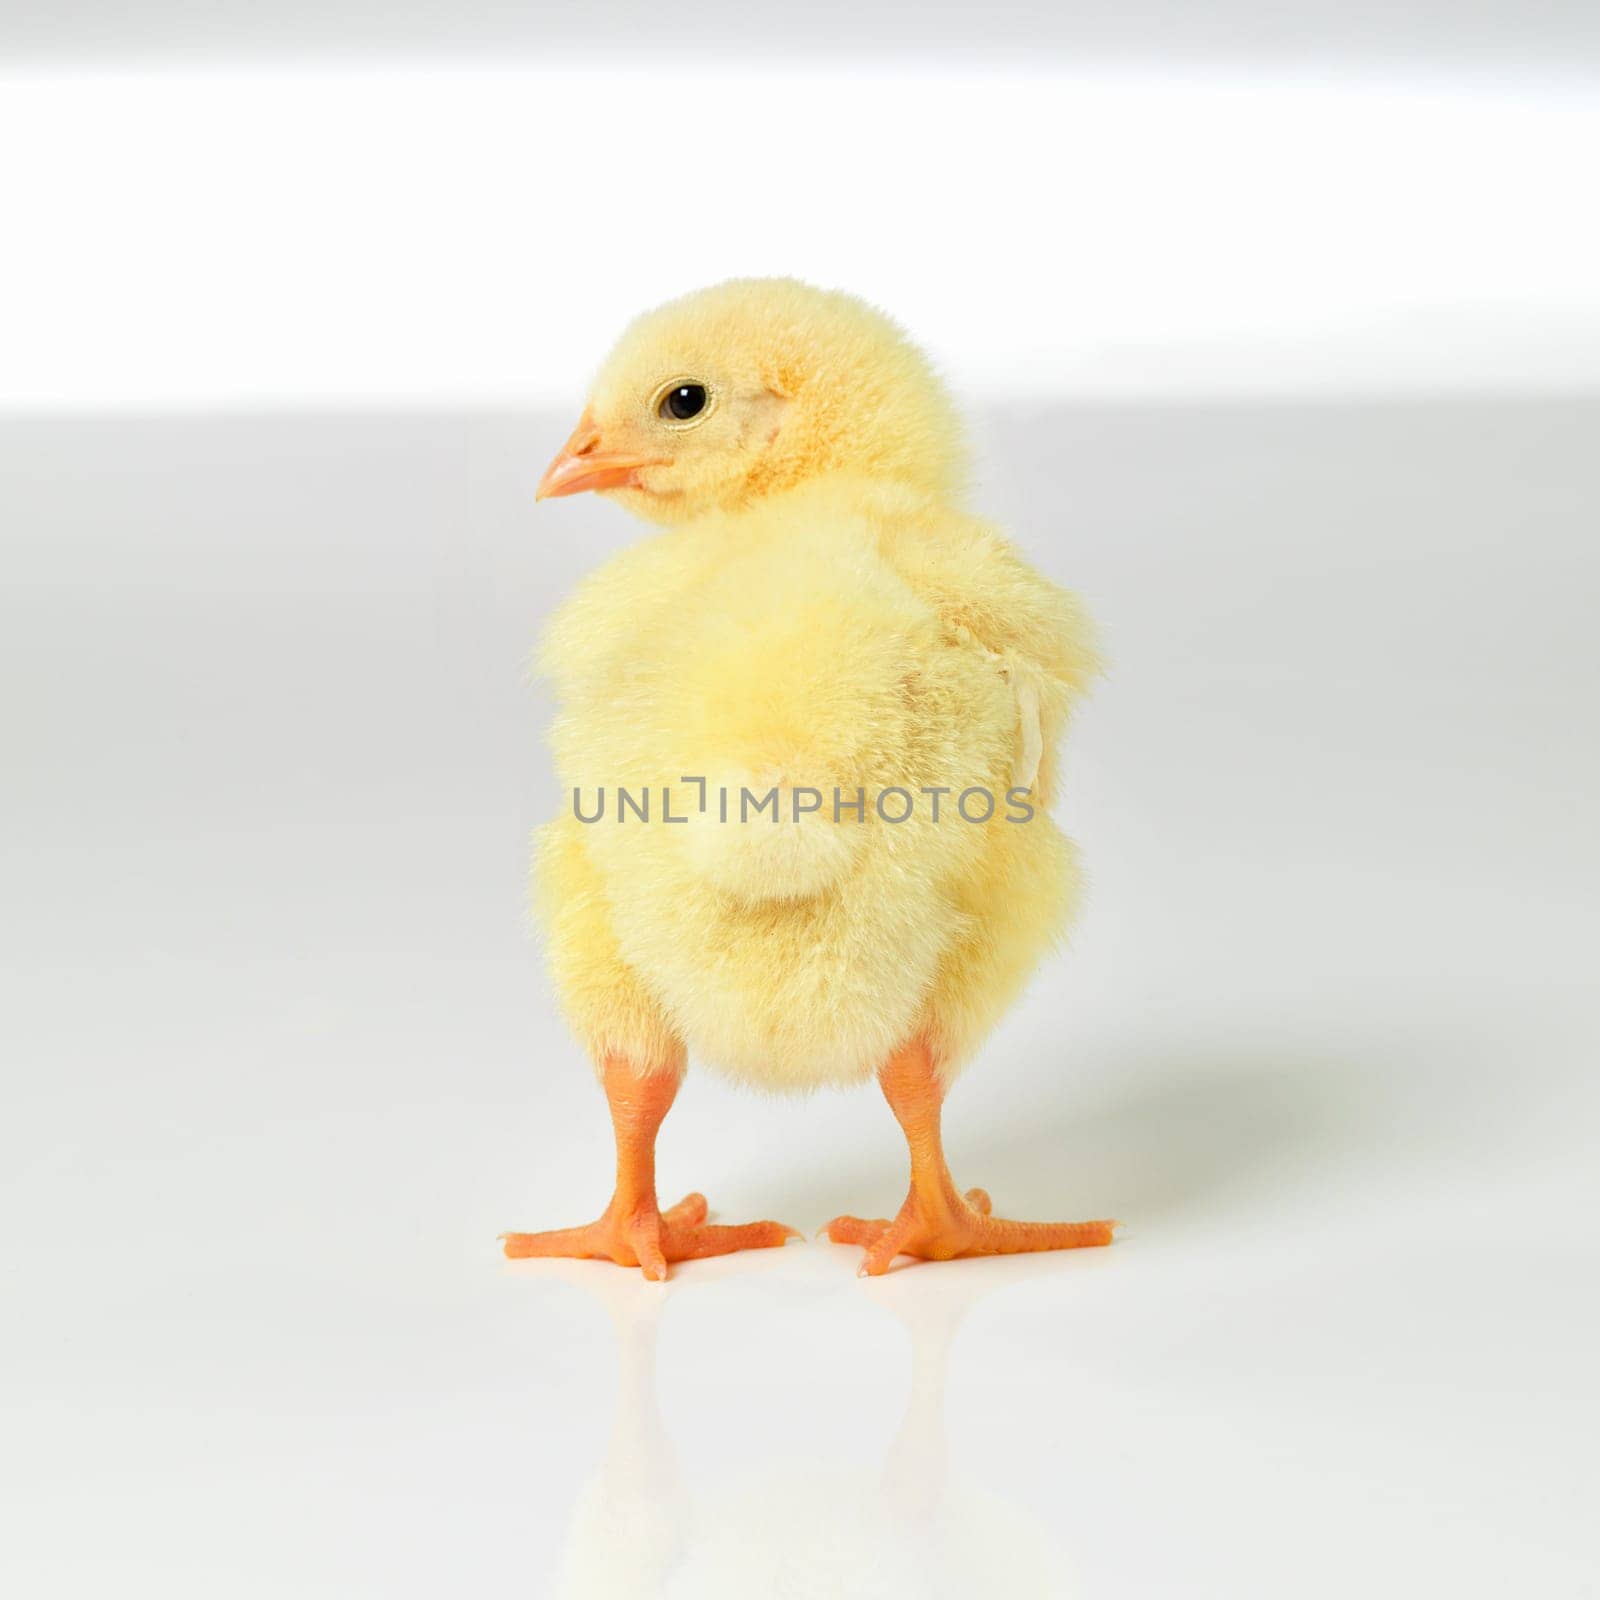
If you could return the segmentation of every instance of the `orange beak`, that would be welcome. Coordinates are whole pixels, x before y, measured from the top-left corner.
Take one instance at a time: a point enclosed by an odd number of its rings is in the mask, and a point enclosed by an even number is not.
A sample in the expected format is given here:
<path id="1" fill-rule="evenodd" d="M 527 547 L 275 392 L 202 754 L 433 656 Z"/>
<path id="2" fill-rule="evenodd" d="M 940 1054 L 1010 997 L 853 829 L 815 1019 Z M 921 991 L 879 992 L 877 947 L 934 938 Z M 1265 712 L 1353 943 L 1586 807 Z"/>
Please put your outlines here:
<path id="1" fill-rule="evenodd" d="M 638 486 L 636 474 L 643 468 L 667 464 L 663 458 L 606 450 L 601 432 L 587 409 L 573 433 L 549 466 L 536 491 L 536 499 L 555 498 L 593 490 Z"/>

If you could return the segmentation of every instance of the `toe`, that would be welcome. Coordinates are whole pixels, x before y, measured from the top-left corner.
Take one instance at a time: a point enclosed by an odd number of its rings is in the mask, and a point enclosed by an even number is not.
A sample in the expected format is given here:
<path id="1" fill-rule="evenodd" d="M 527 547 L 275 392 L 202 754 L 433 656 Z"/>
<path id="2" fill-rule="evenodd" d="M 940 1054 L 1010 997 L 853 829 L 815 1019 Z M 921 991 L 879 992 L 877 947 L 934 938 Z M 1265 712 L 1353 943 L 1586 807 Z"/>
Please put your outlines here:
<path id="1" fill-rule="evenodd" d="M 664 1281 L 667 1275 L 667 1258 L 663 1249 L 661 1221 L 658 1214 L 652 1212 L 632 1218 L 625 1229 L 626 1241 L 646 1279 L 653 1281 Z"/>
<path id="2" fill-rule="evenodd" d="M 692 1191 L 676 1204 L 663 1213 L 662 1221 L 668 1226 L 696 1225 L 704 1221 L 708 1213 L 708 1204 L 704 1194 Z"/>
<path id="3" fill-rule="evenodd" d="M 975 1210 L 985 1215 L 989 1215 L 992 1211 L 992 1203 L 989 1194 L 982 1188 L 975 1187 L 967 1191 L 964 1198 Z"/>
<path id="4" fill-rule="evenodd" d="M 1053 1223 L 1034 1223 L 987 1217 L 977 1229 L 969 1253 L 978 1254 L 1011 1254 L 1102 1247 L 1112 1244 L 1115 1224 L 1105 1221 Z"/>
<path id="5" fill-rule="evenodd" d="M 505 1233 L 500 1236 L 505 1256 L 512 1259 L 555 1257 L 580 1258 L 594 1253 L 594 1228 L 590 1226 L 533 1233 Z"/>
<path id="6" fill-rule="evenodd" d="M 693 1228 L 674 1231 L 666 1242 L 673 1260 L 699 1259 L 751 1249 L 775 1248 L 786 1244 L 791 1237 L 801 1237 L 795 1230 L 775 1221 L 761 1221 L 735 1226 L 701 1224 Z"/>
<path id="7" fill-rule="evenodd" d="M 876 1241 L 890 1225 L 888 1219 L 865 1219 L 843 1214 L 827 1223 L 824 1230 L 831 1242 L 850 1245 L 869 1245 Z"/>
<path id="8" fill-rule="evenodd" d="M 869 1246 L 858 1269 L 858 1276 L 879 1276 L 888 1271 L 896 1256 L 901 1253 L 904 1242 L 904 1229 L 898 1226 L 888 1226 Z"/>

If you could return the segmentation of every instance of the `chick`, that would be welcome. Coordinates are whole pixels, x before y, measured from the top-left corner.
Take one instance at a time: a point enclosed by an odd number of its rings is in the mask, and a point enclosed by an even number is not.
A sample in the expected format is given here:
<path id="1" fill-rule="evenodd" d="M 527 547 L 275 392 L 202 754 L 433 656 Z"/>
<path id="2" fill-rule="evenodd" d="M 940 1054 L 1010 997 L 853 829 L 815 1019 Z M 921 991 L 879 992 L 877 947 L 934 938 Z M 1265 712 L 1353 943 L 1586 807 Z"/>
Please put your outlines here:
<path id="1" fill-rule="evenodd" d="M 503 1236 L 508 1256 L 602 1256 L 663 1279 L 670 1261 L 782 1244 L 794 1231 L 774 1222 L 712 1227 L 698 1193 L 661 1212 L 654 1187 L 654 1142 L 691 1054 L 748 1083 L 790 1092 L 877 1079 L 910 1145 L 911 1191 L 895 1219 L 834 1218 L 830 1238 L 864 1245 L 863 1274 L 882 1274 L 899 1254 L 932 1259 L 1109 1244 L 1114 1222 L 1028 1224 L 994 1218 L 984 1191 L 957 1192 L 941 1150 L 940 1109 L 950 1084 L 1062 930 L 1076 895 L 1075 851 L 1049 818 L 1057 741 L 1071 707 L 1098 671 L 1091 626 L 1074 598 L 1033 572 L 997 531 L 962 509 L 967 456 L 955 406 L 923 356 L 888 319 L 856 299 L 787 280 L 740 280 L 692 294 L 636 320 L 602 367 L 579 425 L 542 479 L 540 498 L 597 490 L 667 531 L 628 549 L 589 578 L 552 619 L 540 655 L 562 703 L 552 745 L 574 811 L 542 830 L 535 875 L 556 988 L 609 1100 L 619 1159 L 615 1196 L 599 1220 L 577 1229 Z"/>

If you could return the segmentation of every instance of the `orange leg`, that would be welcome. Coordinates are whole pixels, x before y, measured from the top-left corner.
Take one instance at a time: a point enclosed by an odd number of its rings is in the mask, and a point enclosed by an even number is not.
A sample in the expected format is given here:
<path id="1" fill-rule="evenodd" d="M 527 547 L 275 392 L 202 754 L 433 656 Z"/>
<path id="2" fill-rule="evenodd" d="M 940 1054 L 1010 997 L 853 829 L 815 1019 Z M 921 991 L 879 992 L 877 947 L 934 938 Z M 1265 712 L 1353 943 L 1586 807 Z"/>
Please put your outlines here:
<path id="1" fill-rule="evenodd" d="M 658 1207 L 655 1184 L 655 1144 L 657 1132 L 676 1095 L 682 1071 L 681 1060 L 659 1071 L 641 1074 L 619 1057 L 605 1060 L 602 1081 L 609 1103 L 617 1150 L 617 1173 L 614 1195 L 600 1219 L 583 1227 L 530 1234 L 502 1234 L 505 1256 L 599 1258 L 641 1268 L 646 1279 L 665 1280 L 668 1263 L 729 1253 L 739 1250 L 780 1246 L 799 1233 L 770 1220 L 735 1227 L 706 1224 L 707 1203 L 703 1195 L 692 1193 L 663 1213 Z"/>
<path id="2" fill-rule="evenodd" d="M 890 1058 L 878 1075 L 887 1100 L 908 1139 L 911 1165 L 910 1191 L 898 1215 L 892 1220 L 839 1216 L 827 1225 L 828 1237 L 835 1243 L 861 1244 L 867 1248 L 858 1275 L 882 1275 L 899 1254 L 937 1260 L 966 1256 L 1058 1250 L 1111 1244 L 1116 1222 L 1024 1223 L 992 1217 L 989 1196 L 979 1188 L 958 1194 L 944 1157 L 940 1128 L 943 1088 L 925 1042 L 916 1041 Z"/>

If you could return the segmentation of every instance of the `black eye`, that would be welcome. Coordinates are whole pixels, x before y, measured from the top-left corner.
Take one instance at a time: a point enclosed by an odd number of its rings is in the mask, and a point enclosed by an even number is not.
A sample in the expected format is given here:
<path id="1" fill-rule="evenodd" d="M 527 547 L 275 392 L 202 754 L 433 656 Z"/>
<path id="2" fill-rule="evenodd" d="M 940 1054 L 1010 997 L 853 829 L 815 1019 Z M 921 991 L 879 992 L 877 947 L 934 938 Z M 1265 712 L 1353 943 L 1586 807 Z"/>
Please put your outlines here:
<path id="1" fill-rule="evenodd" d="M 693 418 L 703 410 L 707 402 L 707 390 L 702 384 L 686 383 L 669 390 L 662 400 L 658 409 L 660 416 L 674 420 L 685 421 Z"/>

